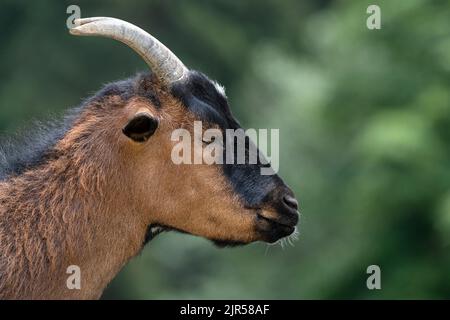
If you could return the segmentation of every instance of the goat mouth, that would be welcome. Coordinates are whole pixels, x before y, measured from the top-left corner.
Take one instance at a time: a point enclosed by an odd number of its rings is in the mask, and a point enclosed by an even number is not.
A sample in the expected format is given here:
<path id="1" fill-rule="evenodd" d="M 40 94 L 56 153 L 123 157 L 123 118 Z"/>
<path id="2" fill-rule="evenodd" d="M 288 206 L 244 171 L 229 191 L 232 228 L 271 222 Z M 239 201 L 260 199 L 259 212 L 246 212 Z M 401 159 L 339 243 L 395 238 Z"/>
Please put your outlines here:
<path id="1" fill-rule="evenodd" d="M 279 221 L 274 219 L 268 218 L 264 216 L 259 213 L 257 213 L 257 218 L 269 222 L 270 224 L 274 224 L 283 227 L 295 229 L 295 225 L 294 224 L 290 224 Z"/>
<path id="2" fill-rule="evenodd" d="M 292 224 L 288 224 L 272 219 L 268 218 L 264 216 L 257 212 L 257 229 L 262 238 L 262 240 L 270 243 L 274 243 L 280 239 L 288 236 L 294 233 L 296 225 Z"/>

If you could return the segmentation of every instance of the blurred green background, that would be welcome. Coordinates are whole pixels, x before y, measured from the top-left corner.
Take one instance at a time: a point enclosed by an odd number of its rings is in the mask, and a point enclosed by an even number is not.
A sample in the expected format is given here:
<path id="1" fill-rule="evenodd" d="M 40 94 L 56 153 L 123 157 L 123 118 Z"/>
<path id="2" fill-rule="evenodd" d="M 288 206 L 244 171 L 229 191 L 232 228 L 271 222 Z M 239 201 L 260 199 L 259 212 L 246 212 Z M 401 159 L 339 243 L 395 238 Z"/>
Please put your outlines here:
<path id="1" fill-rule="evenodd" d="M 0 130 L 2 134 L 14 132 L 32 118 L 42 119 L 76 105 L 107 82 L 126 77 L 146 68 L 144 62 L 126 46 L 108 39 L 72 37 L 66 29 L 66 6 L 78 3 L 83 16 L 113 16 L 130 21 L 148 30 L 168 46 L 191 68 L 202 71 L 225 85 L 234 113 L 246 128 L 280 128 L 280 174 L 295 191 L 302 205 L 301 235 L 294 247 L 267 246 L 261 243 L 232 249 L 218 249 L 206 240 L 173 233 L 163 234 L 150 243 L 140 255 L 127 265 L 105 292 L 104 298 L 170 299 L 175 298 L 289 298 L 450 298 L 450 2 L 446 0 L 348 1 L 260 1 L 199 0 L 185 1 L 32 1 L 2 0 L 0 6 Z M 381 267 L 382 290 L 369 291 L 366 287 L 366 267 L 373 264 Z M 368 30 L 366 8 L 371 4 L 381 5 L 382 30 Z"/>

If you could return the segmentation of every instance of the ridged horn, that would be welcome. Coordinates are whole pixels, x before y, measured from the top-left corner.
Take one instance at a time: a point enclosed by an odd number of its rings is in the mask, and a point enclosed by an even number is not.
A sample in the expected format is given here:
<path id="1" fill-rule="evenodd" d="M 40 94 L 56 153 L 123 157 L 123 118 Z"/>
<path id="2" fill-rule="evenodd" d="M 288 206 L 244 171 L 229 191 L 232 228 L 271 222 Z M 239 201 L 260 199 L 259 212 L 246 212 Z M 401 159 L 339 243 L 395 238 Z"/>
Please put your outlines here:
<path id="1" fill-rule="evenodd" d="M 169 85 L 184 78 L 187 74 L 188 70 L 177 56 L 159 41 L 147 32 L 132 24 L 119 19 L 107 17 L 94 17 L 90 18 L 76 19 L 74 20 L 75 27 L 70 29 L 71 35 L 88 36 L 101 36 L 114 39 L 123 43 L 130 47 L 141 56 L 157 77 L 165 84 Z"/>

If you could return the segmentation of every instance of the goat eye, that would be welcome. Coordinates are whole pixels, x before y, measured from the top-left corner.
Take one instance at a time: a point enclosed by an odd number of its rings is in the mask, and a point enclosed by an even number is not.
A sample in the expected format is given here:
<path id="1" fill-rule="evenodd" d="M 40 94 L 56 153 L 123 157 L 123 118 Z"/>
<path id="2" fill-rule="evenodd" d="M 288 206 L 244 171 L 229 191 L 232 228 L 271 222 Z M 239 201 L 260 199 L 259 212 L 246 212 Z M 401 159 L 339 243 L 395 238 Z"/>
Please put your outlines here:
<path id="1" fill-rule="evenodd" d="M 128 124 L 122 129 L 122 132 L 131 139 L 137 142 L 144 142 L 149 139 L 150 136 L 154 133 L 158 126 L 158 120 L 146 114 L 137 114 L 134 118 L 130 120 Z"/>

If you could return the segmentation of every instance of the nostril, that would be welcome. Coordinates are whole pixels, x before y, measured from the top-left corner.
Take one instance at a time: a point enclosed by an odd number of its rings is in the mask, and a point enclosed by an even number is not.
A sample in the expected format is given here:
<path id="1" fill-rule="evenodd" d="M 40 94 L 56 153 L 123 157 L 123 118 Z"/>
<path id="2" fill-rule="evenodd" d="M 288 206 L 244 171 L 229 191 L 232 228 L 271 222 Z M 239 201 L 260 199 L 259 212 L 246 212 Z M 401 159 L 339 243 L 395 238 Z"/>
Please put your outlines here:
<path id="1" fill-rule="evenodd" d="M 298 210 L 298 201 L 293 197 L 289 195 L 287 195 L 283 197 L 283 202 L 290 208 L 295 209 L 293 210 Z"/>

